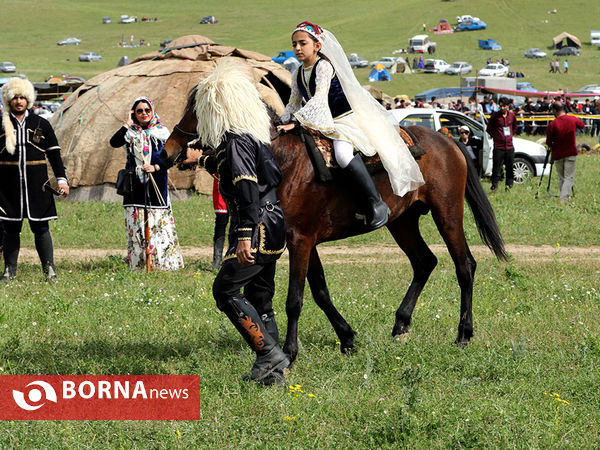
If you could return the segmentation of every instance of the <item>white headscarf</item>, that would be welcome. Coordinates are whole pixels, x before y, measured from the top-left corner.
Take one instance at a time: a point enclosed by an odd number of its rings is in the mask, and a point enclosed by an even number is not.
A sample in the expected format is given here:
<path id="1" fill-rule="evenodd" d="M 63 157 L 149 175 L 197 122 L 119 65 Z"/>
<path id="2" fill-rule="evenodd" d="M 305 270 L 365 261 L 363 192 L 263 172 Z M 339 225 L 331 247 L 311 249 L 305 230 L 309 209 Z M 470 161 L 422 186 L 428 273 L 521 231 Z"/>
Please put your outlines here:
<path id="1" fill-rule="evenodd" d="M 354 120 L 375 148 L 388 174 L 393 192 L 398 196 L 402 196 L 424 184 L 424 180 L 418 165 L 412 156 L 406 144 L 397 131 L 398 125 L 384 107 L 375 100 L 372 95 L 361 86 L 356 78 L 343 49 L 333 34 L 327 30 L 309 22 L 303 22 L 296 27 L 295 31 L 305 31 L 320 41 L 322 45 L 320 52 L 330 61 L 340 82 L 345 95 L 354 113 Z"/>

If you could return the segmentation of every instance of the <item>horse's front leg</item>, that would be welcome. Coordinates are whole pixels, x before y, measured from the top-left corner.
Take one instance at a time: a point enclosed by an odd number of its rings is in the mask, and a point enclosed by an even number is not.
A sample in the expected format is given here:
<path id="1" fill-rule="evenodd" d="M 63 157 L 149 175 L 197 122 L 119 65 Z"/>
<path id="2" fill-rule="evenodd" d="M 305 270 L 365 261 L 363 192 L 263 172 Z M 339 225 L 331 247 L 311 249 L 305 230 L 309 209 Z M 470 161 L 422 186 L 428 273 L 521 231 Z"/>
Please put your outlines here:
<path id="1" fill-rule="evenodd" d="M 340 348 L 342 353 L 348 353 L 354 351 L 354 340 L 355 332 L 336 308 L 331 301 L 330 295 L 326 283 L 324 271 L 316 247 L 311 251 L 307 276 L 313 297 L 317 305 L 323 310 L 333 327 L 340 341 L 341 346 Z"/>
<path id="2" fill-rule="evenodd" d="M 298 352 L 298 323 L 302 308 L 304 291 L 305 284 L 311 250 L 314 246 L 314 242 L 307 239 L 297 238 L 293 239 L 288 239 L 288 247 L 290 263 L 290 269 L 287 300 L 286 301 L 286 312 L 288 320 L 287 328 L 286 339 L 283 349 L 290 357 L 293 362 L 295 360 Z"/>

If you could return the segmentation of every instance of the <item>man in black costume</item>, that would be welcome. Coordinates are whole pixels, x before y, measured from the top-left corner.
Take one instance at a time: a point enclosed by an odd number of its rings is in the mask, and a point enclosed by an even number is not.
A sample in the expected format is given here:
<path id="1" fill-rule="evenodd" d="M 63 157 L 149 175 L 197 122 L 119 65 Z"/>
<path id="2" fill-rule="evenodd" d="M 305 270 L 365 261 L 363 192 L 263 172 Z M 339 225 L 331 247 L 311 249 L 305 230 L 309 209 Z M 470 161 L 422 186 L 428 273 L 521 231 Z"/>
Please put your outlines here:
<path id="1" fill-rule="evenodd" d="M 56 219 L 57 215 L 53 194 L 68 195 L 69 189 L 57 139 L 49 122 L 43 118 L 30 112 L 35 100 L 35 92 L 32 84 L 28 81 L 14 76 L 2 87 L 2 97 L 5 107 L 2 117 L 2 132 L 0 136 L 0 205 L 0 219 L 4 224 L 3 252 L 5 268 L 1 281 L 6 282 L 15 279 L 20 245 L 20 235 L 23 220 L 27 218 L 31 229 L 35 237 L 35 244 L 42 266 L 43 271 L 48 281 L 56 281 L 56 275 L 53 257 L 53 246 L 49 228 L 49 220 Z M 50 164 L 58 184 L 58 193 L 49 184 L 46 159 Z"/>
<path id="2" fill-rule="evenodd" d="M 219 309 L 223 311 L 256 354 L 256 359 L 250 372 L 242 378 L 268 385 L 284 382 L 284 371 L 292 363 L 279 346 L 279 336 L 272 305 L 275 283 L 276 262 L 285 249 L 285 221 L 275 190 L 281 180 L 281 172 L 268 147 L 270 140 L 270 118 L 256 88 L 239 63 L 224 58 L 211 75 L 199 83 L 196 96 L 196 111 L 199 139 L 205 148 L 215 149 L 212 154 L 205 154 L 200 150 L 188 149 L 185 164 L 196 164 L 212 173 L 219 173 L 219 190 L 226 202 L 230 215 L 229 246 L 213 285 L 213 295 Z"/>

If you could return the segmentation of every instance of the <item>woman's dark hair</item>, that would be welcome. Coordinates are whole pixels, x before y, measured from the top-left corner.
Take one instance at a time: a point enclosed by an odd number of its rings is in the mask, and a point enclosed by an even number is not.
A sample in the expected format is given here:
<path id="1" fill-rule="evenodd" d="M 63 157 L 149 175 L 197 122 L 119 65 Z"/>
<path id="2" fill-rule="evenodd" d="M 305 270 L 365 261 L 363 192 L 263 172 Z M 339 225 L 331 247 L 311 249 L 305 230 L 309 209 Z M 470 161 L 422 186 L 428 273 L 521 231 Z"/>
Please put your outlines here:
<path id="1" fill-rule="evenodd" d="M 145 100 L 144 99 L 140 99 L 136 101 L 135 101 L 132 107 L 133 112 L 132 115 L 132 120 L 138 125 L 140 125 L 139 121 L 138 121 L 136 116 L 135 111 L 137 107 L 140 103 L 144 103 L 148 105 L 149 108 L 153 109 L 151 105 Z"/>

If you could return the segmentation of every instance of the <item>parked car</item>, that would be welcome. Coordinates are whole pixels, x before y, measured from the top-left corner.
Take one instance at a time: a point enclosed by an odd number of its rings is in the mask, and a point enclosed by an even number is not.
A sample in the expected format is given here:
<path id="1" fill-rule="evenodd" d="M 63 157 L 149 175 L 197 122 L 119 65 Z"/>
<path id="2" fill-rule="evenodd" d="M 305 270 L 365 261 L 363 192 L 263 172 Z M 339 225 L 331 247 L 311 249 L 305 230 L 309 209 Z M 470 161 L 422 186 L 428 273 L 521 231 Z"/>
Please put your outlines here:
<path id="1" fill-rule="evenodd" d="M 121 15 L 121 18 L 120 23 L 124 24 L 128 24 L 132 23 L 137 22 L 137 16 L 133 16 Z"/>
<path id="2" fill-rule="evenodd" d="M 82 41 L 79 39 L 74 37 L 70 37 L 57 42 L 57 45 L 61 46 L 64 45 L 79 45 Z"/>
<path id="3" fill-rule="evenodd" d="M 526 50 L 524 54 L 525 57 L 530 58 L 543 58 L 547 56 L 547 53 L 538 48 L 531 48 L 527 50 Z"/>
<path id="4" fill-rule="evenodd" d="M 454 62 L 454 63 L 447 68 L 446 67 L 445 73 L 449 75 L 467 74 L 471 72 L 472 72 L 473 69 L 471 65 L 465 62 Z"/>
<path id="5" fill-rule="evenodd" d="M 101 55 L 98 54 L 94 52 L 86 52 L 79 55 L 79 61 L 87 61 L 89 62 L 94 61 L 98 61 L 102 59 Z"/>
<path id="6" fill-rule="evenodd" d="M 106 16 L 104 18 L 103 16 L 102 23 L 104 24 L 108 24 L 112 23 L 112 21 L 110 17 Z"/>
<path id="7" fill-rule="evenodd" d="M 484 68 L 479 71 L 479 76 L 506 76 L 509 70 L 506 66 L 496 63 L 491 64 L 487 64 Z"/>
<path id="8" fill-rule="evenodd" d="M 452 136 L 459 137 L 458 128 L 464 125 L 468 127 L 473 135 L 482 139 L 483 146 L 480 158 L 482 162 L 482 176 L 491 176 L 493 161 L 492 157 L 493 141 L 486 131 L 481 123 L 460 112 L 456 111 L 433 108 L 407 108 L 403 109 L 395 109 L 390 111 L 396 122 L 402 126 L 420 125 L 435 130 L 439 130 L 443 127 L 447 128 Z M 515 183 L 523 183 L 529 176 L 541 176 L 546 155 L 546 149 L 541 145 L 535 142 L 514 137 L 513 142 L 515 150 L 514 171 Z M 548 175 L 550 171 L 550 165 L 546 165 L 544 174 Z"/>
<path id="9" fill-rule="evenodd" d="M 352 68 L 367 67 L 369 62 L 365 59 L 355 54 L 351 54 L 348 58 L 349 63 Z"/>
<path id="10" fill-rule="evenodd" d="M 284 62 L 290 58 L 298 59 L 295 56 L 293 51 L 281 51 L 276 57 L 272 57 L 272 61 L 273 61 L 279 64 L 283 64 Z"/>
<path id="11" fill-rule="evenodd" d="M 424 63 L 424 68 L 423 73 L 443 73 L 446 69 L 450 67 L 450 66 L 446 61 L 437 59 L 426 59 Z"/>
<path id="12" fill-rule="evenodd" d="M 478 45 L 480 49 L 487 50 L 491 50 L 498 51 L 502 49 L 502 46 L 498 43 L 496 39 L 479 39 L 478 41 Z"/>
<path id="13" fill-rule="evenodd" d="M 538 90 L 532 86 L 531 82 L 517 82 L 516 86 L 517 90 L 525 91 L 530 92 L 538 92 Z"/>
<path id="14" fill-rule="evenodd" d="M 600 84 L 588 84 L 573 92 L 575 94 L 599 94 L 600 96 Z"/>
<path id="15" fill-rule="evenodd" d="M 5 61 L 7 62 L 2 62 L 0 65 L 0 70 L 5 73 L 11 73 L 16 72 L 16 66 L 11 62 Z"/>
<path id="16" fill-rule="evenodd" d="M 436 48 L 436 43 L 429 41 L 428 35 L 423 34 L 421 35 L 416 35 L 409 39 L 409 44 L 407 49 L 408 53 L 434 53 Z"/>
<path id="17" fill-rule="evenodd" d="M 201 19 L 200 24 L 215 24 L 218 22 L 215 16 L 206 16 Z"/>
<path id="18" fill-rule="evenodd" d="M 575 47 L 562 47 L 562 48 L 558 50 L 553 53 L 554 56 L 568 56 L 570 55 L 579 56 L 581 53 L 579 49 Z"/>
<path id="19" fill-rule="evenodd" d="M 483 29 L 487 29 L 487 24 L 476 17 L 471 17 L 471 20 L 463 20 L 457 24 L 457 29 L 460 31 L 470 31 Z"/>
<path id="20" fill-rule="evenodd" d="M 379 64 L 383 65 L 386 69 L 390 69 L 393 65 L 397 63 L 397 58 L 393 57 L 381 57 L 379 60 L 370 62 L 369 65 L 370 67 L 374 67 Z"/>

